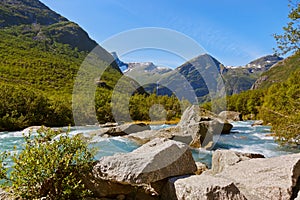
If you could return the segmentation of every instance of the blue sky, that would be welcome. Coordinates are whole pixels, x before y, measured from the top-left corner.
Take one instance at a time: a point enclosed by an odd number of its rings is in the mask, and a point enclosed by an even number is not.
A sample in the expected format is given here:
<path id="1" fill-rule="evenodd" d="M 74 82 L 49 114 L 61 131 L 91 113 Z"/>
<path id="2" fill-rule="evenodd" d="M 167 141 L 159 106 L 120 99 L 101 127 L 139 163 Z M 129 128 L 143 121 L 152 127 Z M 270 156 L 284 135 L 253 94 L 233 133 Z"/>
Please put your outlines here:
<path id="1" fill-rule="evenodd" d="M 107 39 L 121 32 L 136 28 L 151 27 L 158 27 L 171 29 L 182 33 L 192 38 L 204 48 L 206 52 L 218 59 L 222 64 L 237 66 L 244 65 L 252 60 L 265 55 L 273 53 L 273 48 L 277 46 L 271 34 L 282 33 L 282 28 L 288 21 L 288 0 L 188 0 L 184 1 L 180 0 L 86 0 L 62 0 L 58 1 L 48 0 L 40 0 L 55 11 L 66 17 L 70 20 L 76 22 L 88 32 L 90 36 L 100 44 Z M 148 50 L 134 52 L 121 56 L 121 59 L 128 62 L 139 61 L 152 61 L 157 64 L 174 67 L 180 65 L 184 60 L 163 51 Z"/>

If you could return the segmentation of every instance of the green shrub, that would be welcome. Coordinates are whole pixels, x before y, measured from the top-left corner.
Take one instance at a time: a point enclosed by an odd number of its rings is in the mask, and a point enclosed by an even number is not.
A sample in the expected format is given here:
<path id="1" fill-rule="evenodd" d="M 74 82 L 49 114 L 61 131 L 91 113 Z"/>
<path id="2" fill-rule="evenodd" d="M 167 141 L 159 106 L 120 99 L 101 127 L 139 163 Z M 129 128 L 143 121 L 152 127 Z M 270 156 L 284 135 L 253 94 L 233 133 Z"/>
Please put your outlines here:
<path id="1" fill-rule="evenodd" d="M 25 144 L 23 150 L 17 154 L 2 153 L 0 157 L 0 178 L 6 180 L 1 186 L 10 188 L 15 196 L 27 199 L 32 199 L 44 197 L 47 197 L 51 199 L 80 199 L 90 194 L 81 181 L 80 177 L 91 170 L 94 156 L 93 154 L 93 150 L 88 149 L 87 144 L 81 140 L 80 136 L 69 137 L 68 132 L 57 136 L 56 135 L 61 133 L 60 131 L 55 131 L 49 128 L 43 127 L 37 131 L 39 133 L 35 136 L 30 135 L 25 137 Z M 12 167 L 10 175 L 7 175 L 7 168 L 4 167 L 4 161 L 9 158 L 11 158 L 14 163 Z M 55 135 L 56 139 L 52 139 Z"/>

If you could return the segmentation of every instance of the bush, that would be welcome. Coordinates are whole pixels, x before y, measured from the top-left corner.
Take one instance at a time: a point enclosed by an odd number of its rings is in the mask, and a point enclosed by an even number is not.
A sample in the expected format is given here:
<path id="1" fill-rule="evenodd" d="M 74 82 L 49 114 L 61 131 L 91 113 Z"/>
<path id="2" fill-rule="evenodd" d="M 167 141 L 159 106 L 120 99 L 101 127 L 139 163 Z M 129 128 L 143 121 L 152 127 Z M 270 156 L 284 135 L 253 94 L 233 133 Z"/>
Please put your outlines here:
<path id="1" fill-rule="evenodd" d="M 1 184 L 2 187 L 9 187 L 16 196 L 27 199 L 32 199 L 44 197 L 47 197 L 51 199 L 79 199 L 90 194 L 81 181 L 80 175 L 88 173 L 92 167 L 94 155 L 92 150 L 89 150 L 86 143 L 81 140 L 80 136 L 69 137 L 68 132 L 63 134 L 59 131 L 55 131 L 49 128 L 43 127 L 36 132 L 38 132 L 37 136 L 32 136 L 30 133 L 29 136 L 24 136 L 25 140 L 24 149 L 18 154 L 11 155 L 7 153 L 3 153 L 0 157 L 0 178 L 7 180 Z M 3 167 L 6 159 L 11 158 L 14 163 L 12 167 L 10 175 L 7 175 L 7 168 Z M 57 138 L 53 139 L 54 135 Z"/>

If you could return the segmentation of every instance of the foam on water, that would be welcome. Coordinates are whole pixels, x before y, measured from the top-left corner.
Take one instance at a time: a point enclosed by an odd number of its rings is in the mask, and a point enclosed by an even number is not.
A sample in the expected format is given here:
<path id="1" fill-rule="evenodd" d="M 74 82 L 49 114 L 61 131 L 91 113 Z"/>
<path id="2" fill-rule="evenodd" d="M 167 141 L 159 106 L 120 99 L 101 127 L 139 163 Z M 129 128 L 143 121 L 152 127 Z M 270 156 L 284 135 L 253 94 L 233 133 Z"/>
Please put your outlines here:
<path id="1" fill-rule="evenodd" d="M 177 125 L 171 125 L 163 124 L 161 125 L 150 125 L 151 130 L 157 130 L 170 127 L 175 126 Z"/>
<path id="2" fill-rule="evenodd" d="M 253 137 L 254 136 L 262 140 L 272 140 L 273 142 L 274 138 L 273 136 L 269 136 L 269 134 L 257 133 L 253 133 Z"/>
<path id="3" fill-rule="evenodd" d="M 213 149 L 227 149 L 240 152 L 249 153 L 258 153 L 262 154 L 266 157 L 272 157 L 287 154 L 293 153 L 300 152 L 300 149 L 293 149 L 285 147 L 280 146 L 274 141 L 274 137 L 270 136 L 271 126 L 252 126 L 253 121 L 244 121 L 242 122 L 233 122 L 233 127 L 232 131 L 234 133 L 226 135 L 221 135 L 215 145 Z"/>

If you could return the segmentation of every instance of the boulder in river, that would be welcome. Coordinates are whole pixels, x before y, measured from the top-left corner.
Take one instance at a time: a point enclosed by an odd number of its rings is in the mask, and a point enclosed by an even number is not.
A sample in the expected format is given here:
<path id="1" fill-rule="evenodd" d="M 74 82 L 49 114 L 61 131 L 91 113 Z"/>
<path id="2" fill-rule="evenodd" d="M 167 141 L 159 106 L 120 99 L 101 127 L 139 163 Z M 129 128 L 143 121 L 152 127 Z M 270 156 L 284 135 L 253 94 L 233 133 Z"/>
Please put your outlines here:
<path id="1" fill-rule="evenodd" d="M 90 190 L 91 189 L 98 197 L 109 196 L 113 196 L 119 194 L 130 193 L 135 190 L 135 187 L 148 187 L 148 191 L 153 195 L 157 194 L 160 192 L 155 190 L 155 185 L 159 185 L 159 182 L 169 177 L 178 176 L 188 174 L 193 174 L 197 169 L 190 150 L 188 146 L 182 143 L 165 139 L 159 139 L 157 138 L 149 142 L 132 152 L 125 154 L 118 154 L 101 158 L 94 167 L 91 175 L 85 177 L 84 182 Z M 95 187 L 96 184 L 100 187 Z"/>
<path id="2" fill-rule="evenodd" d="M 223 134 L 229 134 L 233 126 L 229 123 L 221 119 L 216 115 L 206 110 L 200 108 L 194 105 L 187 108 L 183 114 L 180 121 L 177 126 L 159 130 L 149 130 L 142 132 L 130 134 L 127 138 L 133 139 L 141 143 L 147 142 L 155 138 L 166 138 L 186 143 L 187 144 L 194 148 L 211 148 L 213 141 L 213 135 Z"/>
<path id="3" fill-rule="evenodd" d="M 103 126 L 105 127 L 91 133 L 90 134 L 90 135 L 95 136 L 109 136 L 107 137 L 114 136 L 122 136 L 127 135 L 133 133 L 149 130 L 151 130 L 150 126 L 144 123 L 127 123 L 129 124 L 125 124 L 114 126 L 113 125 Z"/>
<path id="4" fill-rule="evenodd" d="M 226 163 L 224 168 L 216 173 L 212 173 L 212 170 L 206 171 L 200 175 L 185 176 L 168 178 L 169 179 L 163 191 L 164 199 L 176 199 L 180 200 L 187 199 L 236 199 L 259 200 L 271 199 L 274 200 L 279 200 L 300 199 L 300 154 L 293 154 L 270 158 L 256 158 L 262 156 L 258 154 L 245 154 L 228 151 L 219 151 L 218 158 L 222 160 L 215 162 L 213 160 L 213 165 Z"/>
<path id="5" fill-rule="evenodd" d="M 264 158 L 264 155 L 251 153 L 244 153 L 236 152 L 229 150 L 217 150 L 213 152 L 212 159 L 212 167 L 211 171 L 214 175 L 215 174 L 222 172 L 224 168 L 234 165 L 242 161 L 247 160 L 254 158 Z"/>
<path id="6" fill-rule="evenodd" d="M 242 114 L 238 112 L 230 111 L 224 111 L 220 112 L 218 116 L 222 119 L 224 120 L 228 120 L 229 122 L 236 121 L 242 121 Z"/>
<path id="7" fill-rule="evenodd" d="M 281 200 L 294 199 L 297 195 L 299 191 L 300 181 L 300 154 L 292 154 L 278 157 L 268 158 L 260 158 L 247 160 L 239 162 L 231 166 L 224 168 L 222 172 L 217 174 L 216 177 L 221 177 L 233 181 L 238 187 L 241 192 L 245 195 L 248 200 L 263 200 L 268 199 Z"/>
<path id="8" fill-rule="evenodd" d="M 186 200 L 184 199 L 211 200 L 219 199 L 226 200 L 246 200 L 245 196 L 244 196 L 233 182 L 227 179 L 219 177 L 215 177 L 210 175 L 193 175 L 191 176 L 170 178 L 166 186 L 165 185 L 165 190 L 163 194 L 163 199 Z"/>
<path id="9" fill-rule="evenodd" d="M 179 123 L 178 122 L 178 126 L 183 128 L 184 129 L 192 125 L 207 122 L 208 127 L 207 127 L 212 133 L 213 134 L 228 134 L 233 126 L 225 120 L 222 119 L 215 114 L 209 111 L 199 107 L 199 106 L 194 105 L 189 107 L 184 111 L 184 112 Z M 193 134 L 194 130 L 191 130 L 191 133 L 187 133 L 189 134 Z"/>

